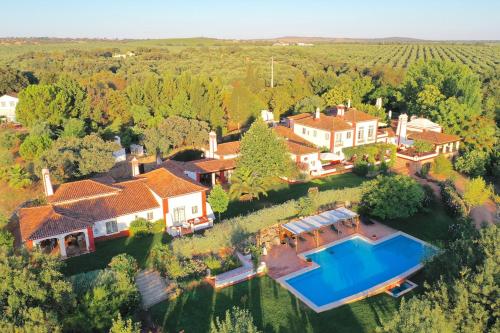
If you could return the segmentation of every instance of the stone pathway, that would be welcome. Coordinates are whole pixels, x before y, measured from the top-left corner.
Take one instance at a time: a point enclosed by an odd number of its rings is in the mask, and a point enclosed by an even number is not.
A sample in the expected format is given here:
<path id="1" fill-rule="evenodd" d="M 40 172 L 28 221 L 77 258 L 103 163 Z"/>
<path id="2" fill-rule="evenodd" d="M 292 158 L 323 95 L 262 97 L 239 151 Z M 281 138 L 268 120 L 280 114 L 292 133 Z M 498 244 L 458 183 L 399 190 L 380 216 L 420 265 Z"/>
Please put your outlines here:
<path id="1" fill-rule="evenodd" d="M 143 308 L 147 309 L 156 304 L 167 299 L 169 295 L 167 284 L 164 278 L 162 278 L 159 272 L 151 269 L 147 269 L 139 272 L 136 276 L 135 280 L 139 291 L 141 295 Z"/>

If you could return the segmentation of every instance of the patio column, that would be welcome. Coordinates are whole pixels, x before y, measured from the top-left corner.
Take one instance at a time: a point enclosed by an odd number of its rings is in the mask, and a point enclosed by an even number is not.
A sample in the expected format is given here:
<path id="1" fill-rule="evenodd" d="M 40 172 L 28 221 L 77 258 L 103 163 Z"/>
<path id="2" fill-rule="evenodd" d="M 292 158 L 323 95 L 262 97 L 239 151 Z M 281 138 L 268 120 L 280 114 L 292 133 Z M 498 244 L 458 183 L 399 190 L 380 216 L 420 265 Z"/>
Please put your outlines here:
<path id="1" fill-rule="evenodd" d="M 213 173 L 211 173 L 212 186 L 215 186 L 216 182 L 216 176 L 215 172 Z"/>
<path id="2" fill-rule="evenodd" d="M 90 253 L 91 252 L 95 251 L 95 247 L 93 231 L 92 226 L 88 226 L 86 230 L 86 233 L 87 249 Z"/>
<path id="3" fill-rule="evenodd" d="M 63 235 L 64 236 L 59 236 L 57 237 L 59 249 L 60 249 L 60 253 L 62 257 L 67 257 L 66 249 L 65 244 L 65 236 Z"/>

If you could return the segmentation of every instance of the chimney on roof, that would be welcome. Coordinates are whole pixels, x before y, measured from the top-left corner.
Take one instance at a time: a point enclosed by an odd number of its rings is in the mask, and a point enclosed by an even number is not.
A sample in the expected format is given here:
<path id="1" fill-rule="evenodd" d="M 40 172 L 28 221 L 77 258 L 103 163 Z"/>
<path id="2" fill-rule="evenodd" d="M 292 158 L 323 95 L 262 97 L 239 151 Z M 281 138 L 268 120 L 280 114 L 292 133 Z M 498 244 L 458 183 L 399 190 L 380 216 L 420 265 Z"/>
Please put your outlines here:
<path id="1" fill-rule="evenodd" d="M 337 111 L 337 114 L 336 115 L 341 117 L 344 116 L 345 112 L 345 106 L 341 104 L 336 107 Z"/>
<path id="2" fill-rule="evenodd" d="M 156 162 L 157 166 L 161 165 L 163 161 L 162 162 L 161 153 L 158 151 L 157 150 L 156 157 Z"/>
<path id="3" fill-rule="evenodd" d="M 388 119 L 391 120 L 392 118 L 392 110 L 389 110 L 388 113 Z"/>
<path id="4" fill-rule="evenodd" d="M 398 119 L 398 123 L 397 127 L 396 134 L 398 138 L 398 146 L 401 142 L 405 142 L 407 134 L 407 126 L 408 118 L 407 114 L 401 114 Z"/>
<path id="5" fill-rule="evenodd" d="M 53 188 L 50 177 L 50 172 L 47 168 L 43 168 L 45 169 L 42 169 L 42 178 L 44 189 L 44 191 L 46 196 L 50 196 L 54 194 Z"/>
<path id="6" fill-rule="evenodd" d="M 132 157 L 134 158 L 131 161 L 132 173 L 132 177 L 135 177 L 139 175 L 140 173 L 139 162 L 136 157 Z"/>
<path id="7" fill-rule="evenodd" d="M 210 158 L 214 158 L 215 154 L 217 151 L 217 136 L 215 132 L 213 131 L 212 130 L 209 134 L 209 152 L 208 157 Z"/>
<path id="8" fill-rule="evenodd" d="M 380 97 L 376 99 L 376 103 L 375 105 L 378 110 L 380 110 L 382 107 L 382 98 Z"/>
<path id="9" fill-rule="evenodd" d="M 352 100 L 348 99 L 347 106 L 348 109 L 352 108 L 351 107 L 351 101 Z"/>
<path id="10" fill-rule="evenodd" d="M 315 111 L 314 118 L 315 119 L 320 119 L 320 109 L 318 106 Z"/>

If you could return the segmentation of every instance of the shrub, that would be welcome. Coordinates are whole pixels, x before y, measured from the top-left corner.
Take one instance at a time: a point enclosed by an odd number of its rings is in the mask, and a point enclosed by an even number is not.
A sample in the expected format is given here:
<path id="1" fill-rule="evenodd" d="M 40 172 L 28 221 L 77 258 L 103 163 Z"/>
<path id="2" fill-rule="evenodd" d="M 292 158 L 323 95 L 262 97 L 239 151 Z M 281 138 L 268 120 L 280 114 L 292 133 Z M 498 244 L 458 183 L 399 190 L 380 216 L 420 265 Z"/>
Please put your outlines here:
<path id="1" fill-rule="evenodd" d="M 204 260 L 204 262 L 208 269 L 209 269 L 213 272 L 214 272 L 221 269 L 222 267 L 222 262 L 220 258 L 211 255 L 211 256 L 206 257 Z"/>
<path id="2" fill-rule="evenodd" d="M 175 253 L 184 257 L 191 257 L 197 254 L 215 253 L 222 248 L 232 247 L 256 232 L 263 228 L 280 223 L 284 220 L 288 220 L 296 215 L 296 200 L 291 200 L 282 204 L 259 210 L 253 213 L 243 216 L 236 217 L 222 221 L 210 229 L 205 231 L 204 235 L 195 235 L 192 237 L 175 238 L 172 242 L 172 248 Z M 361 187 L 336 190 L 330 190 L 319 192 L 315 203 L 319 206 L 339 201 L 343 201 L 358 202 L 361 197 Z"/>
<path id="3" fill-rule="evenodd" d="M 149 221 L 143 218 L 137 218 L 137 219 L 131 222 L 129 229 L 130 235 L 140 237 L 151 234 L 153 233 L 153 224 Z"/>
<path id="4" fill-rule="evenodd" d="M 358 160 L 354 163 L 353 172 L 356 174 L 365 178 L 370 170 L 370 166 L 368 163 L 368 162 L 362 160 Z"/>
<path id="5" fill-rule="evenodd" d="M 9 249 L 13 248 L 14 241 L 14 237 L 11 232 L 7 231 L 9 230 L 4 230 L 0 229 L 0 247 L 6 247 Z"/>
<path id="6" fill-rule="evenodd" d="M 467 152 L 457 158 L 454 165 L 456 170 L 460 172 L 468 175 L 474 177 L 483 176 L 486 172 L 486 166 L 488 162 L 488 156 L 485 152 L 473 150 L 474 151 Z"/>
<path id="7" fill-rule="evenodd" d="M 138 264 L 135 258 L 127 254 L 123 253 L 113 257 L 108 266 L 112 270 L 117 272 L 124 273 L 128 277 L 133 280 L 138 270 Z"/>
<path id="8" fill-rule="evenodd" d="M 473 208 L 484 204 L 488 199 L 491 196 L 492 192 L 491 188 L 487 185 L 484 179 L 480 177 L 478 177 L 468 181 L 465 185 L 463 196 L 463 200 L 466 204 L 468 208 L 468 211 Z"/>
<path id="9" fill-rule="evenodd" d="M 431 170 L 434 174 L 444 176 L 448 178 L 451 176 L 453 170 L 451 161 L 443 155 L 438 155 L 435 159 L 432 165 Z"/>
<path id="10" fill-rule="evenodd" d="M 406 218 L 416 213 L 422 207 L 425 195 L 424 191 L 420 185 L 413 179 L 406 176 L 398 175 L 396 176 L 378 176 L 375 180 L 363 183 L 363 189 L 362 204 L 366 210 L 372 215 L 383 219 Z"/>
<path id="11" fill-rule="evenodd" d="M 227 310 L 225 314 L 225 319 L 221 320 L 218 316 L 211 324 L 210 333 L 259 333 L 258 328 L 254 325 L 252 316 L 248 310 L 244 310 L 234 306 L 231 310 Z"/>
<path id="12" fill-rule="evenodd" d="M 456 217 L 465 217 L 467 214 L 467 207 L 461 197 L 458 193 L 452 181 L 447 180 L 439 184 L 441 191 L 441 195 L 442 201 L 446 209 L 451 216 Z"/>
<path id="13" fill-rule="evenodd" d="M 313 201 L 310 197 L 300 197 L 296 204 L 296 210 L 298 211 L 298 215 L 301 216 L 307 216 L 311 215 L 315 212 L 317 207 Z"/>
<path id="14" fill-rule="evenodd" d="M 90 290 L 94 287 L 94 284 L 97 278 L 102 271 L 103 270 L 96 270 L 82 273 L 71 276 L 69 279 L 73 286 L 73 289 L 76 295 L 76 296 L 80 297 L 86 294 Z"/>
<path id="15" fill-rule="evenodd" d="M 413 147 L 417 153 L 425 153 L 429 152 L 434 151 L 434 145 L 430 143 L 424 141 L 418 140 L 416 140 L 413 145 Z"/>

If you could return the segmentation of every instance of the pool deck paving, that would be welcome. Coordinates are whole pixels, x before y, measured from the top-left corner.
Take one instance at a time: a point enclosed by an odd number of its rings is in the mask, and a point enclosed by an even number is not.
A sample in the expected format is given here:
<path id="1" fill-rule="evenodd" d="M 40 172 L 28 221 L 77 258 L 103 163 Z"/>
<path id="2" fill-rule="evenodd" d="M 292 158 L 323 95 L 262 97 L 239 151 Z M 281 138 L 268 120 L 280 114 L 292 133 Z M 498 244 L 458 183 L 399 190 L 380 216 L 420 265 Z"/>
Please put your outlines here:
<path id="1" fill-rule="evenodd" d="M 341 231 L 341 235 L 329 228 L 323 228 L 319 234 L 317 247 L 314 236 L 306 234 L 302 235 L 303 240 L 298 240 L 299 251 L 287 244 L 278 245 L 274 246 L 269 250 L 267 255 L 262 258 L 266 264 L 268 271 L 268 275 L 274 279 L 278 279 L 282 277 L 312 265 L 313 264 L 302 259 L 297 254 L 309 251 L 326 244 L 346 238 L 354 234 L 359 234 L 374 240 L 383 238 L 397 232 L 398 231 L 379 222 L 374 222 L 373 224 L 367 225 L 360 223 L 357 231 L 353 228 L 346 227 L 341 225 L 336 227 Z"/>

